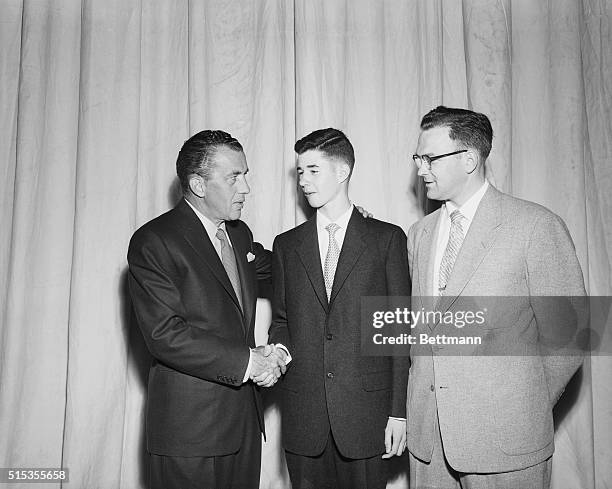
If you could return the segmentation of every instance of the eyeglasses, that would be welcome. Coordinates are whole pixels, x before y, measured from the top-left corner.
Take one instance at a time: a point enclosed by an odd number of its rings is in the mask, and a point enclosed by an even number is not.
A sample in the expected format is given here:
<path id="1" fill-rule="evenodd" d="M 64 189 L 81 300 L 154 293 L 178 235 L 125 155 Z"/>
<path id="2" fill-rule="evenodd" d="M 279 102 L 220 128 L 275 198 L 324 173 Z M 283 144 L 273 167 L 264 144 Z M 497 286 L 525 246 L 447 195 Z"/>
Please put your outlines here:
<path id="1" fill-rule="evenodd" d="M 469 151 L 467 149 L 463 149 L 452 152 L 440 155 L 434 156 L 424 155 L 420 155 L 414 154 L 412 158 L 414 162 L 418 169 L 421 169 L 424 164 L 427 171 L 431 171 L 431 164 L 435 161 L 442 158 Z"/>

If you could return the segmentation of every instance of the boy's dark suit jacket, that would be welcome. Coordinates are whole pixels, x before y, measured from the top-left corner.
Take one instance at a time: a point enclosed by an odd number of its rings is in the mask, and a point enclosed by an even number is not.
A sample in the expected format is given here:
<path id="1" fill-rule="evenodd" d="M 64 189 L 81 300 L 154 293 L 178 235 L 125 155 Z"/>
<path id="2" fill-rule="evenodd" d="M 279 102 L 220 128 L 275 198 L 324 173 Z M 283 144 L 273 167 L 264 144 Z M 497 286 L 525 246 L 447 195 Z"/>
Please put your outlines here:
<path id="1" fill-rule="evenodd" d="M 273 299 L 273 321 L 269 334 L 269 343 L 281 343 L 287 347 L 293 358 L 286 375 L 279 381 L 284 449 L 300 455 L 315 456 L 323 451 L 330 429 L 341 453 L 348 458 L 367 458 L 384 453 L 384 432 L 388 416 L 405 417 L 408 368 L 408 357 L 361 356 L 361 298 L 367 296 L 409 296 L 410 288 L 405 234 L 399 227 L 373 219 L 365 219 L 354 209 L 346 231 L 329 304 L 326 294 L 317 237 L 316 215 L 301 225 L 277 237 L 274 244 L 273 271 L 274 286 Z"/>
<path id="2" fill-rule="evenodd" d="M 135 312 L 146 343 L 154 358 L 149 374 L 146 428 L 148 450 L 154 454 L 177 456 L 217 456 L 236 452 L 239 448 L 245 422 L 254 423 L 254 418 L 245 415 L 245 407 L 252 406 L 258 411 L 259 427 L 263 432 L 263 420 L 260 399 L 252 383 L 241 384 L 249 359 L 249 347 L 254 345 L 254 326 L 257 291 L 257 279 L 270 280 L 271 265 L 269 253 L 253 240 L 249 228 L 241 221 L 226 222 L 226 228 L 235 252 L 241 282 L 244 311 L 241 311 L 237 298 L 223 266 L 201 222 L 186 202 L 182 200 L 175 208 L 142 226 L 132 237 L 128 251 L 129 273 L 129 286 Z M 256 258 L 249 262 L 247 256 L 250 252 Z"/>

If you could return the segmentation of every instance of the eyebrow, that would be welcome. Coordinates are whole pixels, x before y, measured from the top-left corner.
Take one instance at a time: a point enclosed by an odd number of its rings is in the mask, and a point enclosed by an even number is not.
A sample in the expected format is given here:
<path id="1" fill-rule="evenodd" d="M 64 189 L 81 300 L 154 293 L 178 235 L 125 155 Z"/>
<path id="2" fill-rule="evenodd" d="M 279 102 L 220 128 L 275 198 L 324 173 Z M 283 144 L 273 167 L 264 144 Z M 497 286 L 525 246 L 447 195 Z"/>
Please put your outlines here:
<path id="1" fill-rule="evenodd" d="M 299 165 L 297 166 L 297 170 L 304 170 L 304 168 L 319 168 L 319 165 L 312 163 L 314 164 L 303 165 Z"/>

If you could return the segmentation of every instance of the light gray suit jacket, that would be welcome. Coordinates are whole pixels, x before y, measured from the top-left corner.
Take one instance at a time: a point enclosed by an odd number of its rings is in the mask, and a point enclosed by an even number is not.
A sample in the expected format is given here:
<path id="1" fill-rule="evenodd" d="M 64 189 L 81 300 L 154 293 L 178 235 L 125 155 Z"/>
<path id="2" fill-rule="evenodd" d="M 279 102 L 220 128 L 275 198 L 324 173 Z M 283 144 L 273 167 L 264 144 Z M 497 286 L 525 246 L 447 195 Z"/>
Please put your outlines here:
<path id="1" fill-rule="evenodd" d="M 576 327 L 576 315 L 572 316 L 571 306 L 561 299 L 553 304 L 539 296 L 585 296 L 582 273 L 571 238 L 563 221 L 544 207 L 503 194 L 491 186 L 483 196 L 458 256 L 444 296 L 435 308 L 442 312 L 486 308 L 486 322 L 474 329 L 484 340 L 467 355 L 454 356 L 453 346 L 412 345 L 408 390 L 408 450 L 418 458 L 428 463 L 432 455 L 436 408 L 446 457 L 450 465 L 457 471 L 487 473 L 515 470 L 536 464 L 548 458 L 554 451 L 552 410 L 569 380 L 581 364 L 582 358 L 551 347 L 551 341 L 539 342 L 543 336 L 563 344 L 562 334 L 567 334 L 567 325 Z M 408 253 L 412 278 L 413 310 L 432 306 L 433 265 L 440 209 L 413 225 L 408 234 Z M 457 327 L 443 323 L 420 325 L 413 333 L 458 335 Z M 478 299 L 479 296 L 495 296 L 495 299 Z"/>

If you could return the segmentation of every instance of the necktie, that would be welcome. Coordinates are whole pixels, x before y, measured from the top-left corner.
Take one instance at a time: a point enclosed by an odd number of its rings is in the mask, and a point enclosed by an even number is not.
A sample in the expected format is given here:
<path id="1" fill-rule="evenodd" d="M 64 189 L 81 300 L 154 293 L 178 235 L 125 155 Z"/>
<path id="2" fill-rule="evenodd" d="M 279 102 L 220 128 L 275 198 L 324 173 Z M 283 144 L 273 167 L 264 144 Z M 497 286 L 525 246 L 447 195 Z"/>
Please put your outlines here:
<path id="1" fill-rule="evenodd" d="M 236 259 L 233 250 L 228 241 L 225 233 L 222 228 L 218 228 L 216 234 L 217 239 L 219 239 L 221 248 L 221 260 L 238 299 L 239 303 L 242 309 L 242 301 L 240 280 L 237 268 Z"/>
<path id="2" fill-rule="evenodd" d="M 450 214 L 451 224 L 448 242 L 441 261 L 439 273 L 439 282 L 438 284 L 440 295 L 444 295 L 445 290 L 460 249 L 464 239 L 464 234 L 462 222 L 464 217 L 457 209 Z"/>
<path id="3" fill-rule="evenodd" d="M 340 249 L 338 243 L 333 235 L 341 228 L 335 223 L 330 223 L 325 228 L 329 235 L 329 241 L 328 248 L 324 263 L 324 276 L 325 284 L 328 300 L 330 299 L 335 274 L 340 253 Z"/>

